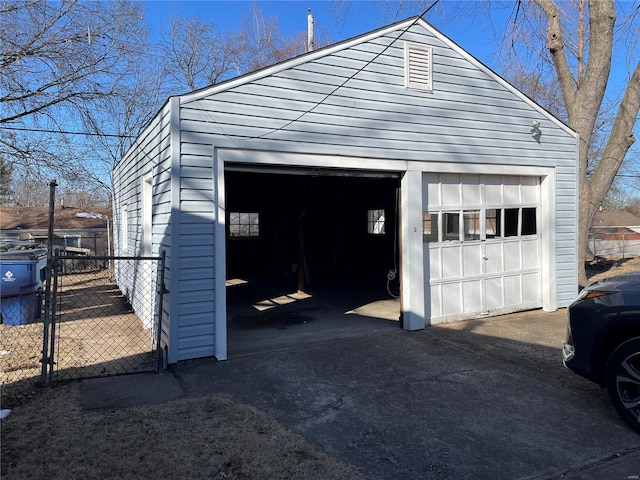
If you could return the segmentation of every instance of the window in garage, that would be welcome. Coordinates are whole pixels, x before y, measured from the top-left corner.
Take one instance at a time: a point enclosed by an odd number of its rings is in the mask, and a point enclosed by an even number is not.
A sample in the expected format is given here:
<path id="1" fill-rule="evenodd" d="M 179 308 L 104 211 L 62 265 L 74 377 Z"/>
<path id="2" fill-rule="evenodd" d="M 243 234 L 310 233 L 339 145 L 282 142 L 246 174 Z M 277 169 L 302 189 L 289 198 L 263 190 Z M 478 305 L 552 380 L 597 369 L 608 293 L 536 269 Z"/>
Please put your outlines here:
<path id="1" fill-rule="evenodd" d="M 438 214 L 423 212 L 423 242 L 439 242 L 438 233 Z"/>
<path id="2" fill-rule="evenodd" d="M 229 216 L 229 238 L 246 238 L 259 237 L 260 233 L 259 212 L 231 212 Z"/>
<path id="3" fill-rule="evenodd" d="M 367 216 L 367 233 L 374 235 L 385 235 L 385 209 L 369 209 Z"/>
<path id="4" fill-rule="evenodd" d="M 485 238 L 489 239 L 494 238 L 501 236 L 501 210 L 497 209 L 487 209 L 485 212 Z"/>
<path id="5" fill-rule="evenodd" d="M 463 213 L 464 236 L 463 241 L 467 241 L 480 240 L 481 236 L 480 211 L 467 211 Z"/>
<path id="6" fill-rule="evenodd" d="M 509 237 L 518 236 L 518 220 L 519 208 L 508 208 L 504 210 L 504 237 Z"/>
<path id="7" fill-rule="evenodd" d="M 522 208 L 522 228 L 521 235 L 534 235 L 537 233 L 536 212 L 536 208 Z"/>
<path id="8" fill-rule="evenodd" d="M 537 235 L 537 224 L 536 219 L 537 209 L 533 207 L 523 208 L 491 208 L 474 211 L 450 212 L 423 212 L 423 242 L 454 241 L 475 241 L 489 239 L 533 235 Z M 463 229 L 460 233 L 460 221 L 463 221 Z M 440 220 L 444 231 L 439 232 Z M 480 222 L 484 215 L 484 226 Z"/>
<path id="9" fill-rule="evenodd" d="M 459 228 L 460 216 L 459 212 L 443 212 L 443 223 L 445 230 L 444 229 L 443 241 L 459 241 Z"/>
<path id="10" fill-rule="evenodd" d="M 487 238 L 495 238 L 493 236 L 505 237 L 509 237 L 533 235 L 537 235 L 536 210 L 535 206 L 526 208 L 515 208 L 487 210 L 486 222 L 487 226 Z M 489 224 L 495 223 L 495 235 L 490 237 L 489 233 Z M 504 232 L 501 232 L 501 225 L 504 224 Z M 504 215 L 504 222 L 501 220 Z"/>

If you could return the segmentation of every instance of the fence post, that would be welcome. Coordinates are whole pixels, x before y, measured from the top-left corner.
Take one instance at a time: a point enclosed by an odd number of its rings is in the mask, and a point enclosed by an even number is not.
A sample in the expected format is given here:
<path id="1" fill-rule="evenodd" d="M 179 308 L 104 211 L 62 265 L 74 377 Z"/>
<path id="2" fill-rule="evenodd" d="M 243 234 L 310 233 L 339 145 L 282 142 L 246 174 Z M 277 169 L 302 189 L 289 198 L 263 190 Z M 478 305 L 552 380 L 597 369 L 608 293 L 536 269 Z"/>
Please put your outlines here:
<path id="1" fill-rule="evenodd" d="M 161 367 L 161 347 L 162 325 L 163 303 L 163 298 L 165 291 L 164 278 L 165 268 L 164 270 L 166 252 L 163 250 L 160 256 L 158 277 L 157 294 L 156 298 L 158 303 L 156 307 L 157 316 L 156 337 L 156 371 L 159 372 Z"/>
<path id="2" fill-rule="evenodd" d="M 48 358 L 49 370 L 47 382 L 49 383 L 53 380 L 53 376 L 55 360 L 56 319 L 57 292 L 58 292 L 58 282 L 60 271 L 60 260 L 57 256 L 53 261 L 52 269 L 53 275 L 53 280 L 52 291 L 50 295 L 51 299 L 50 318 L 50 323 L 49 327 L 50 331 L 50 346 Z"/>
<path id="3" fill-rule="evenodd" d="M 49 182 L 49 204 L 48 221 L 47 264 L 45 270 L 46 274 L 45 283 L 45 306 L 44 304 L 45 312 L 43 324 L 43 339 L 41 379 L 42 382 L 47 382 L 47 368 L 49 364 L 49 337 L 51 306 L 51 280 L 53 269 L 53 255 L 54 235 L 53 237 L 54 227 L 55 191 L 57 184 L 55 178 Z"/>

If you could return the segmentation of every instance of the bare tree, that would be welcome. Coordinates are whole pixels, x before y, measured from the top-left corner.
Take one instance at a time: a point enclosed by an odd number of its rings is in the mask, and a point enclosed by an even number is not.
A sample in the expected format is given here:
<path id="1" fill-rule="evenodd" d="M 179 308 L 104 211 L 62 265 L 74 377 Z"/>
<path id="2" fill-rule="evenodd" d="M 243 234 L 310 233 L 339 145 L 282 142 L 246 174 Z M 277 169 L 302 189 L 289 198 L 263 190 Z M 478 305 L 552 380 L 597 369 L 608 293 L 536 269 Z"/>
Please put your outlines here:
<path id="1" fill-rule="evenodd" d="M 0 156 L 0 205 L 7 204 L 9 199 L 12 195 L 12 191 L 11 187 L 13 171 L 13 164 L 9 161 L 5 160 L 1 154 Z"/>
<path id="2" fill-rule="evenodd" d="M 638 42 L 640 35 L 640 7 L 635 3 L 615 2 L 611 0 L 541 0 L 525 1 L 518 0 L 506 2 L 490 1 L 448 3 L 446 10 L 440 5 L 429 14 L 440 24 L 444 13 L 453 11 L 456 21 L 492 17 L 492 12 L 509 13 L 507 22 L 497 30 L 488 30 L 489 34 L 502 35 L 502 41 L 496 53 L 503 75 L 565 122 L 580 135 L 579 160 L 580 185 L 578 267 L 580 286 L 586 285 L 585 262 L 588 256 L 588 234 L 593 217 L 605 198 L 635 140 L 634 132 L 640 107 L 640 68 Z M 626 64 L 628 74 L 624 84 L 615 86 L 620 93 L 616 95 L 609 91 L 611 69 L 614 56 L 617 64 Z M 433 1 L 406 0 L 400 3 L 400 11 L 420 12 Z M 548 56 L 539 54 L 542 47 L 548 51 Z M 496 22 L 490 24 L 495 28 Z"/>
<path id="3" fill-rule="evenodd" d="M 248 14 L 241 20 L 241 46 L 238 51 L 237 63 L 238 69 L 241 73 L 247 73 L 305 53 L 306 49 L 306 30 L 291 38 L 287 39 L 283 37 L 279 27 L 277 18 L 273 16 L 266 16 L 262 10 L 257 5 L 253 4 Z"/>
<path id="4" fill-rule="evenodd" d="M 215 84 L 236 74 L 236 68 L 234 64 L 240 47 L 239 36 L 234 32 L 218 33 L 214 23 L 205 22 L 196 17 L 188 18 L 178 16 L 171 18 L 168 31 L 163 33 L 160 48 L 165 68 L 165 74 L 171 87 L 186 88 L 191 91 L 210 85 Z"/>
<path id="5" fill-rule="evenodd" d="M 616 29 L 617 12 L 614 0 L 579 0 L 561 3 L 550 0 L 534 0 L 536 5 L 540 8 L 546 22 L 546 45 L 566 109 L 568 126 L 580 134 L 579 159 L 580 196 L 579 213 L 579 266 L 579 284 L 585 286 L 587 281 L 584 265 L 588 255 L 588 235 L 594 215 L 607 195 L 628 152 L 635 141 L 634 130 L 640 108 L 640 63 L 637 56 L 638 20 L 638 9 L 624 19 L 622 29 Z M 629 77 L 618 101 L 610 105 L 606 105 L 606 96 L 615 48 L 617 53 L 625 52 L 628 59 L 636 59 L 629 66 Z M 529 22 L 531 18 L 522 16 L 520 21 Z"/>
<path id="6" fill-rule="evenodd" d="M 250 72 L 306 52 L 306 30 L 290 38 L 286 38 L 282 35 L 277 18 L 266 15 L 255 3 L 241 20 L 239 32 L 218 32 L 215 23 L 206 22 L 198 18 L 174 17 L 170 22 L 168 30 L 163 33 L 160 50 L 165 66 L 165 76 L 168 88 L 194 90 L 218 83 L 238 75 Z M 322 35 L 316 43 L 320 46 L 327 43 L 328 35 Z M 306 17 L 302 17 L 301 24 L 306 26 Z"/>
<path id="7" fill-rule="evenodd" d="M 146 36 L 142 7 L 137 2 L 85 2 L 78 0 L 62 0 L 56 3 L 43 0 L 17 0 L 0 3 L 0 154 L 12 161 L 21 176 L 28 175 L 41 178 L 54 175 L 71 183 L 95 177 L 94 154 L 86 155 L 92 150 L 76 134 L 87 123 L 99 124 L 102 118 L 109 117 L 113 112 L 105 111 L 100 102 L 118 96 L 140 64 L 132 61 L 145 52 Z"/>

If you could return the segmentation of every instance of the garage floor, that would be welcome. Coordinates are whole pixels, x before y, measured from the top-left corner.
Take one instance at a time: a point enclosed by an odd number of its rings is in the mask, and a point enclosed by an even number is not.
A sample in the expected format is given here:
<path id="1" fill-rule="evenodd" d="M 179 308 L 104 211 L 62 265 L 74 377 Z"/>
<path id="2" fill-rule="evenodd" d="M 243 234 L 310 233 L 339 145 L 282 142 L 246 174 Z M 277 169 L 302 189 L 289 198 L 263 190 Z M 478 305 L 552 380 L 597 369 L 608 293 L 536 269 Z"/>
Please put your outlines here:
<path id="1" fill-rule="evenodd" d="M 299 292 L 290 284 L 273 281 L 257 281 L 229 280 L 227 284 L 228 352 L 229 358 L 336 340 L 341 340 L 392 331 L 402 331 L 399 319 L 400 313 L 400 300 L 389 295 L 384 285 L 367 285 L 344 282 L 337 284 L 316 287 L 309 293 Z"/>

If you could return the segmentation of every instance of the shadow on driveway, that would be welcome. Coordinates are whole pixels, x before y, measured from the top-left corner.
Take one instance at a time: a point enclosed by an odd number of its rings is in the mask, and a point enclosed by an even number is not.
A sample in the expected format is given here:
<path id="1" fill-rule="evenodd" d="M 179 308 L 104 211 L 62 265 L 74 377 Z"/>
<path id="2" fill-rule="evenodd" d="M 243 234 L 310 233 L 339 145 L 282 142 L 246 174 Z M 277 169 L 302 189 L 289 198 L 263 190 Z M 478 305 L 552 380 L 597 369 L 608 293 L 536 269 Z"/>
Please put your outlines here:
<path id="1" fill-rule="evenodd" d="M 538 311 L 432 327 L 416 332 L 390 331 L 233 358 L 225 362 L 203 360 L 182 363 L 171 368 L 187 395 L 226 393 L 269 414 L 333 456 L 361 469 L 369 479 L 485 479 L 554 478 L 571 471 L 576 475 L 563 478 L 603 478 L 601 467 L 617 455 L 637 462 L 640 437 L 624 425 L 609 402 L 606 392 L 568 371 L 561 365 L 560 354 L 566 322 L 565 310 L 550 314 Z M 640 474 L 640 467 L 624 476 Z"/>

